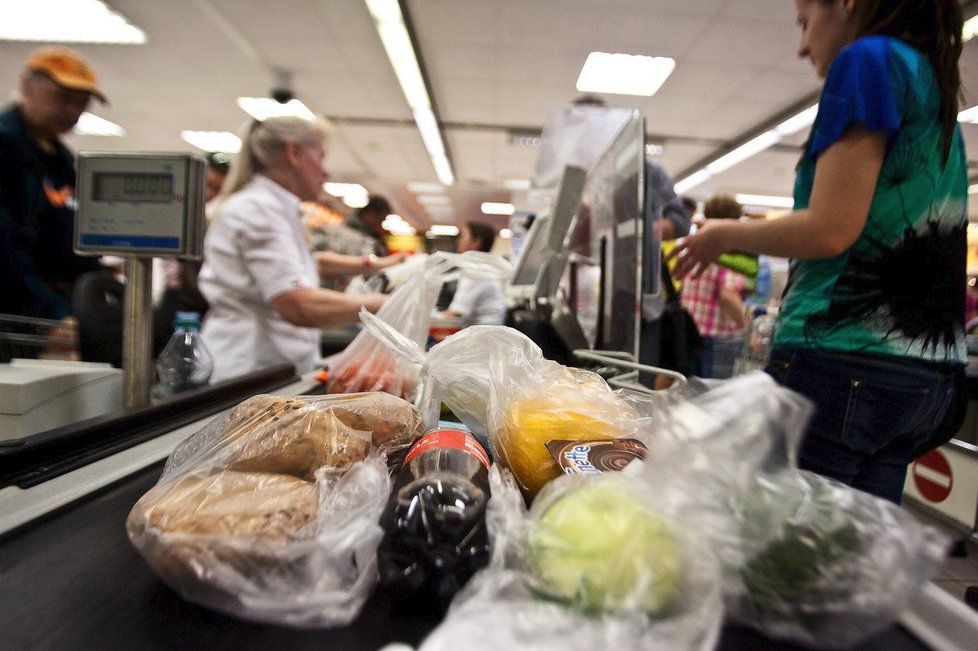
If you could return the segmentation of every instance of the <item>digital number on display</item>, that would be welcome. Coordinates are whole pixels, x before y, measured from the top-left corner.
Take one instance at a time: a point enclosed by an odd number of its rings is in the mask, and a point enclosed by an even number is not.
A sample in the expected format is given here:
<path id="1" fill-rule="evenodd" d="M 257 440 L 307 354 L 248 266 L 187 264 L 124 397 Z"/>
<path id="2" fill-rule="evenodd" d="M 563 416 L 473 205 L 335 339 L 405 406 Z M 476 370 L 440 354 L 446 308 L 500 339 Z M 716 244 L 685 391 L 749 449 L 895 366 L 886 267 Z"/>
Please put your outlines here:
<path id="1" fill-rule="evenodd" d="M 173 178 L 172 174 L 122 173 L 94 173 L 92 200 L 101 201 L 114 201 L 168 203 L 172 200 L 173 186 Z"/>

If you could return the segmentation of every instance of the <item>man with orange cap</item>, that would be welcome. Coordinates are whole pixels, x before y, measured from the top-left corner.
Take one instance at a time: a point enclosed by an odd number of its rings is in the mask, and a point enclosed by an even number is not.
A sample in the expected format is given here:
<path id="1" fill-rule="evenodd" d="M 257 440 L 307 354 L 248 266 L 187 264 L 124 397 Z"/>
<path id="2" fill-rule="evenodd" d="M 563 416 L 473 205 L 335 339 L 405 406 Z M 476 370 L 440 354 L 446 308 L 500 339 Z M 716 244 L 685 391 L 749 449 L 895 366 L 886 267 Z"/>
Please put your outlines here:
<path id="1" fill-rule="evenodd" d="M 44 47 L 34 51 L 27 61 L 20 82 L 19 101 L 0 114 L 0 288 L 0 312 L 59 320 L 69 315 L 72 285 L 82 273 L 100 268 L 96 259 L 76 256 L 73 250 L 74 194 L 75 178 L 74 157 L 58 137 L 73 128 L 93 97 L 106 102 L 93 71 L 76 51 L 58 47 Z"/>

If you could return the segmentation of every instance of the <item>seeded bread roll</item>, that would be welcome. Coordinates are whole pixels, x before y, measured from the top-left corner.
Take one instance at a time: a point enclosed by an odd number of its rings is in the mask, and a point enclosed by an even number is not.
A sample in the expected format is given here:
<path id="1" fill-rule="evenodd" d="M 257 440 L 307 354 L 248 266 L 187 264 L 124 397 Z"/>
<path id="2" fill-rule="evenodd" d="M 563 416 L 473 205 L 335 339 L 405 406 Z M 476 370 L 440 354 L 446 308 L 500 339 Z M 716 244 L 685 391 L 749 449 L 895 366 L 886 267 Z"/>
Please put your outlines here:
<path id="1" fill-rule="evenodd" d="M 233 411 L 226 426 L 225 444 L 229 444 L 230 454 L 227 466 L 233 470 L 283 473 L 313 481 L 315 471 L 322 467 L 343 469 L 364 458 L 375 448 L 388 449 L 409 445 L 423 430 L 423 424 L 419 413 L 407 402 L 385 393 L 339 395 L 329 400 L 258 396 L 243 403 Z"/>
<path id="2" fill-rule="evenodd" d="M 163 532 L 204 535 L 215 534 L 233 536 L 260 536 L 269 542 L 285 542 L 299 535 L 304 528 L 314 523 L 318 506 L 318 493 L 315 484 L 280 474 L 226 471 L 207 476 L 187 476 L 174 483 L 155 487 L 144 496 L 133 512 L 143 513 L 145 522 Z"/>

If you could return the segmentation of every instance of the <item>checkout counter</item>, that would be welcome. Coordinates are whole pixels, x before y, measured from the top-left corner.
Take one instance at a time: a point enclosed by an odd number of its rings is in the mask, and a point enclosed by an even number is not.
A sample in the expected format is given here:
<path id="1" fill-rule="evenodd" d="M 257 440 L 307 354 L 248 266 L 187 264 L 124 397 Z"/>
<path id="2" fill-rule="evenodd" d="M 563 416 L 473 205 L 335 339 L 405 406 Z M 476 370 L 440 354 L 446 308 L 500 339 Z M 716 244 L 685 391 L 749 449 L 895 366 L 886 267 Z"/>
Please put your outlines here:
<path id="1" fill-rule="evenodd" d="M 17 450 L 3 448 L 0 457 L 0 567 L 4 570 L 0 583 L 0 639 L 4 648 L 97 648 L 378 649 L 394 641 L 418 645 L 439 622 L 436 617 L 397 615 L 383 593 L 374 594 L 350 626 L 325 630 L 298 630 L 240 621 L 186 602 L 161 582 L 128 541 L 124 524 L 132 505 L 157 482 L 165 458 L 179 442 L 248 396 L 268 392 L 287 395 L 324 393 L 325 387 L 309 375 L 296 379 L 290 367 L 277 367 L 201 389 L 155 406 L 97 419 L 33 437 Z M 910 607 L 899 623 L 870 641 L 864 648 L 897 650 L 965 648 L 974 641 L 973 612 L 931 584 Z M 751 630 L 726 626 L 719 649 L 783 649 L 792 647 L 766 639 Z"/>

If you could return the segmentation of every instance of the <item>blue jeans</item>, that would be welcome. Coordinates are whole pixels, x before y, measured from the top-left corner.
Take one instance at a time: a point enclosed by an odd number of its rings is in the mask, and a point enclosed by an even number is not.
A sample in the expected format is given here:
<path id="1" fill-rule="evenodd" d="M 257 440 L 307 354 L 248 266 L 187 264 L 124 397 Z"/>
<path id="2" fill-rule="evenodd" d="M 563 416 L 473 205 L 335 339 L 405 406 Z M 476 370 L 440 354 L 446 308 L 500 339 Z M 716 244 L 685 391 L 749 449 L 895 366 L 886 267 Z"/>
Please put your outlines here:
<path id="1" fill-rule="evenodd" d="M 899 504 L 901 500 L 907 466 L 918 457 L 948 440 L 956 430 L 953 424 L 944 423 L 950 409 L 959 398 L 955 379 L 958 368 L 908 358 L 801 349 L 775 348 L 765 371 L 780 384 L 805 396 L 814 402 L 817 408 L 805 434 L 799 454 L 799 466 Z"/>

